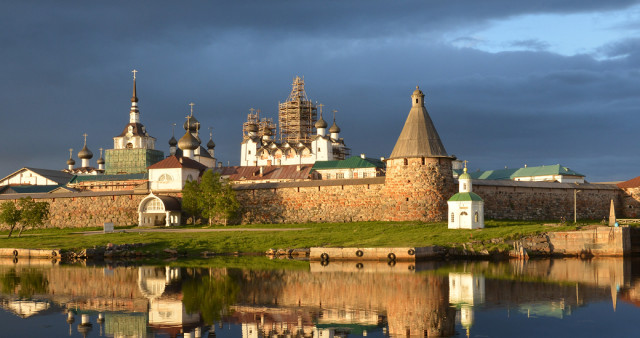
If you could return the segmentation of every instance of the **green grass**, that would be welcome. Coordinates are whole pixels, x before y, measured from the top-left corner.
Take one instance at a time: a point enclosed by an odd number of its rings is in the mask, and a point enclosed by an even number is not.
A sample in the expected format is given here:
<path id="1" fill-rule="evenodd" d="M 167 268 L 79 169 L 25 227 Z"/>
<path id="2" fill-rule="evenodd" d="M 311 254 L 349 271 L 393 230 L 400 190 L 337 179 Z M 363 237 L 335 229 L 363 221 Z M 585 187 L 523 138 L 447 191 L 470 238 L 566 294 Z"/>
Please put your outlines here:
<path id="1" fill-rule="evenodd" d="M 7 231 L 0 232 L 0 248 L 43 248 L 78 249 L 105 245 L 109 243 L 117 244 L 148 243 L 143 251 L 160 251 L 165 248 L 174 248 L 190 254 L 196 254 L 205 250 L 218 253 L 241 252 L 263 252 L 271 248 L 301 248 L 318 246 L 341 247 L 377 247 L 438 245 L 447 246 L 474 241 L 487 241 L 494 238 L 512 239 L 542 232 L 575 230 L 576 226 L 570 225 L 553 227 L 545 226 L 543 222 L 511 221 L 487 221 L 485 229 L 471 230 L 447 230 L 447 223 L 393 222 L 316 223 L 300 224 L 273 224 L 245 225 L 229 227 L 217 226 L 189 226 L 185 228 L 223 228 L 227 229 L 240 228 L 306 228 L 302 230 L 295 230 L 283 232 L 250 232 L 246 231 L 198 233 L 119 233 L 88 235 L 76 234 L 80 231 L 91 230 L 99 230 L 99 228 L 49 229 L 26 230 L 21 238 L 14 237 L 6 238 Z"/>

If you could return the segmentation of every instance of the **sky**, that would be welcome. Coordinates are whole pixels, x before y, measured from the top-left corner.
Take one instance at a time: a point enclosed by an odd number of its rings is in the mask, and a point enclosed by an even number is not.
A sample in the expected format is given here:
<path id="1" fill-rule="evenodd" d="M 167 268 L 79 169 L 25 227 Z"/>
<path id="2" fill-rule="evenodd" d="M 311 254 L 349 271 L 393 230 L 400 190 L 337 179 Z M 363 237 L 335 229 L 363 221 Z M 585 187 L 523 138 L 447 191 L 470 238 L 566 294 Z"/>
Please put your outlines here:
<path id="1" fill-rule="evenodd" d="M 261 117 L 277 118 L 277 105 L 288 97 L 294 76 L 304 76 L 308 98 L 323 104 L 325 112 L 338 110 L 336 117 L 343 139 L 354 155 L 389 157 L 411 107 L 410 95 L 418 84 L 425 94 L 425 104 L 448 153 L 466 161 L 471 171 L 543 165 L 561 164 L 586 175 L 589 182 L 625 181 L 640 175 L 640 158 L 634 150 L 640 145 L 640 1 L 569 0 L 511 1 L 380 1 L 376 0 L 278 1 L 3 1 L 0 11 L 0 178 L 24 167 L 65 169 L 70 147 L 77 163 L 85 132 L 96 163 L 100 148 L 109 149 L 128 122 L 133 69 L 137 70 L 137 89 L 142 122 L 157 141 L 157 148 L 167 153 L 172 123 L 182 125 L 193 101 L 195 115 L 208 139 L 208 127 L 212 127 L 217 158 L 225 164 L 239 164 L 242 123 L 252 108 L 261 109 Z M 176 128 L 176 139 L 185 132 Z"/>

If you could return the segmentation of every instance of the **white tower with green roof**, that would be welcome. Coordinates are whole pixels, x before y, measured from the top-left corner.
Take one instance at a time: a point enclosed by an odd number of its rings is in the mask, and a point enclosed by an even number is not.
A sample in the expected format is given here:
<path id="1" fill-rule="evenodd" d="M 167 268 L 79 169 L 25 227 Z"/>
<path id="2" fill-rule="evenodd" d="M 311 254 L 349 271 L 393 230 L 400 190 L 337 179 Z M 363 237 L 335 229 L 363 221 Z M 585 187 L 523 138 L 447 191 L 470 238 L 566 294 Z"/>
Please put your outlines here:
<path id="1" fill-rule="evenodd" d="M 484 228 L 484 203 L 482 198 L 472 191 L 472 181 L 471 177 L 467 172 L 466 164 L 465 163 L 464 173 L 458 177 L 459 185 L 459 192 L 453 195 L 448 201 L 448 229 L 479 229 Z"/>

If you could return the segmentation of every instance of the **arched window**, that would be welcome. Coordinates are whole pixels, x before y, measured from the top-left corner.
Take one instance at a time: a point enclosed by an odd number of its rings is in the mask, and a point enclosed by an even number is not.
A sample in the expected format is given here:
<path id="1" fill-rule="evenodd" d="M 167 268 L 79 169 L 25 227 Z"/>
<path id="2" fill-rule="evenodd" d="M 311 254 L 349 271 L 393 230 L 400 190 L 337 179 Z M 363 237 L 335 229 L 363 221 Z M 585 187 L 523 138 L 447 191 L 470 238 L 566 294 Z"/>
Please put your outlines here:
<path id="1" fill-rule="evenodd" d="M 475 222 L 479 222 L 479 213 L 476 211 L 474 215 L 474 220 Z"/>
<path id="2" fill-rule="evenodd" d="M 130 142 L 128 143 L 127 143 L 126 147 L 127 149 L 131 149 L 133 148 L 133 144 Z"/>
<path id="3" fill-rule="evenodd" d="M 452 211 L 450 217 L 450 222 L 454 222 L 455 220 L 455 215 Z"/>
<path id="4" fill-rule="evenodd" d="M 193 181 L 193 176 L 190 174 L 189 173 L 186 179 L 188 181 Z"/>
<path id="5" fill-rule="evenodd" d="M 408 165 L 408 159 L 404 158 L 404 165 Z"/>
<path id="6" fill-rule="evenodd" d="M 173 179 L 171 175 L 167 174 L 163 174 L 158 178 L 159 183 L 168 183 L 173 181 Z"/>
<path id="7" fill-rule="evenodd" d="M 464 211 L 463 210 L 460 214 L 461 218 L 463 216 L 467 216 L 468 214 Z"/>
<path id="8" fill-rule="evenodd" d="M 144 208 L 144 212 L 151 212 L 164 211 L 164 206 L 162 202 L 158 199 L 153 199 L 146 203 L 145 207 Z"/>
<path id="9" fill-rule="evenodd" d="M 421 159 L 421 164 L 424 165 L 425 165 L 425 159 L 423 156 Z"/>
<path id="10" fill-rule="evenodd" d="M 418 101 L 420 100 L 416 98 L 416 103 L 420 102 Z"/>
<path id="11" fill-rule="evenodd" d="M 467 187 L 466 183 L 463 183 L 463 190 L 466 190 L 467 188 Z"/>

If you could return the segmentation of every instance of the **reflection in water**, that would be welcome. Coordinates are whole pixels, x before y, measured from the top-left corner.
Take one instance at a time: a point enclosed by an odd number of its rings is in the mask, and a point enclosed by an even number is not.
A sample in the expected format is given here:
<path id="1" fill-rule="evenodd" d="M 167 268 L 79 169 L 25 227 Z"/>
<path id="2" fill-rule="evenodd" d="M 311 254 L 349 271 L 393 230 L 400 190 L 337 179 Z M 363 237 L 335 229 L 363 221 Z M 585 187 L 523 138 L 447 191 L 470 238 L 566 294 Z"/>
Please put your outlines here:
<path id="1" fill-rule="evenodd" d="M 522 318 L 533 325 L 546 318 L 566 321 L 582 314 L 577 309 L 604 302 L 608 302 L 610 311 L 640 311 L 633 305 L 640 304 L 640 285 L 632 274 L 636 261 L 617 259 L 599 259 L 590 261 L 568 260 L 512 261 L 507 262 L 401 263 L 390 265 L 385 262 L 332 262 L 327 265 L 312 261 L 306 270 L 258 270 L 231 268 L 195 268 L 160 266 L 121 267 L 60 265 L 55 263 L 0 261 L 0 298 L 2 307 L 15 318 L 34 318 L 59 317 L 59 327 L 52 328 L 44 335 L 51 336 L 51 330 L 57 330 L 54 336 L 111 337 L 287 337 L 435 337 L 478 334 L 495 335 L 494 325 L 487 325 L 487 315 L 498 310 L 500 326 L 508 326 L 511 320 Z M 19 328 L 26 336 L 37 335 L 42 326 Z M 633 306 L 618 309 L 618 298 Z M 19 320 L 12 320 L 13 325 L 19 325 Z"/>

